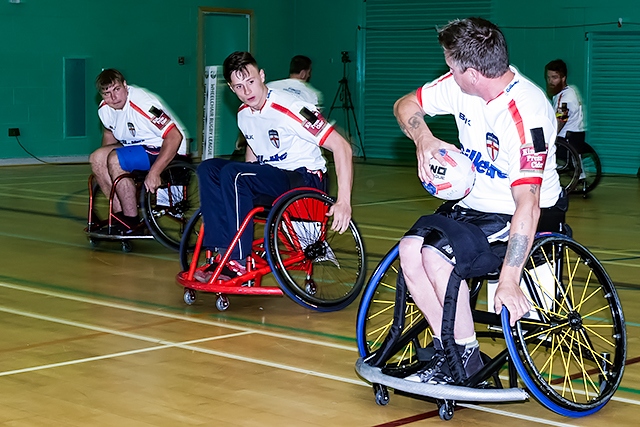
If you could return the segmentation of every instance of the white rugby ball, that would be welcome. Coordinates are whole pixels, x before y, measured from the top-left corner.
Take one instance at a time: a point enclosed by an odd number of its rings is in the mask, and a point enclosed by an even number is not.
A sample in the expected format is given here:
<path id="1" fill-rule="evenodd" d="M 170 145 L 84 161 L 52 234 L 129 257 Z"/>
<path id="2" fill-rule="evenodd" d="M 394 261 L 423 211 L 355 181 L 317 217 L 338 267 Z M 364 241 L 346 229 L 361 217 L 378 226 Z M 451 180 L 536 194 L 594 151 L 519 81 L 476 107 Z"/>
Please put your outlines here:
<path id="1" fill-rule="evenodd" d="M 471 160 L 463 154 L 458 152 L 443 149 L 439 152 L 444 156 L 445 165 L 432 158 L 430 162 L 430 168 L 434 176 L 432 182 L 422 182 L 423 186 L 431 195 L 444 200 L 458 200 L 464 198 L 471 190 L 475 182 L 475 168 Z"/>

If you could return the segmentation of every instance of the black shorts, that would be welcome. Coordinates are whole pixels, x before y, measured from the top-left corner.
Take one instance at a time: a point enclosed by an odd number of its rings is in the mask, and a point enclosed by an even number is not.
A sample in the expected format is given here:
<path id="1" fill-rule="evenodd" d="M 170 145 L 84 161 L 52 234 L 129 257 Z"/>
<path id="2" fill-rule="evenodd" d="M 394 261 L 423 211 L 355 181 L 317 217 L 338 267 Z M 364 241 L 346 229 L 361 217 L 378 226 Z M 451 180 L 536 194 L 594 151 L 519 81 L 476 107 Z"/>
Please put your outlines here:
<path id="1" fill-rule="evenodd" d="M 512 215 L 493 213 L 487 213 L 446 204 L 437 210 L 435 214 L 446 216 L 455 220 L 476 225 L 486 236 L 491 248 L 492 252 L 502 260 L 506 252 Z M 414 225 L 405 235 L 405 237 L 420 237 L 424 239 L 423 247 L 433 247 L 443 254 L 451 263 L 455 263 L 455 256 L 447 238 L 437 230 L 427 229 L 423 226 L 423 216 Z"/>

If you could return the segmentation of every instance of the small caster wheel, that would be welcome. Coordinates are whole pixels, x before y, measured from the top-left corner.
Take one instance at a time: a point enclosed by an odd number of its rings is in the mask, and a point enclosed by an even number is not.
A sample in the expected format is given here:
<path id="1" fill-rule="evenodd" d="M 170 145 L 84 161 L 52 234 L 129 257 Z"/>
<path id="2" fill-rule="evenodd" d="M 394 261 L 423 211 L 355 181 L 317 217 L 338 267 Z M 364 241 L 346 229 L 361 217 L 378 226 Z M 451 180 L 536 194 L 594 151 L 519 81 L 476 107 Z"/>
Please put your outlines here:
<path id="1" fill-rule="evenodd" d="M 315 295 L 317 292 L 317 286 L 315 282 L 311 279 L 305 281 L 305 290 L 308 295 Z"/>
<path id="2" fill-rule="evenodd" d="M 99 241 L 95 239 L 91 238 L 90 237 L 89 242 L 90 246 L 93 248 L 97 248 L 99 245 Z"/>
<path id="3" fill-rule="evenodd" d="M 229 305 L 229 299 L 225 296 L 220 294 L 216 300 L 216 308 L 220 311 L 224 311 L 228 309 Z"/>
<path id="4" fill-rule="evenodd" d="M 376 404 L 380 405 L 381 406 L 386 406 L 389 402 L 389 393 L 387 387 L 383 385 L 378 384 L 374 384 L 373 389 L 375 397 Z"/>
<path id="5" fill-rule="evenodd" d="M 445 400 L 443 401 L 438 401 L 439 408 L 438 411 L 440 418 L 444 421 L 448 421 L 452 419 L 454 414 L 454 409 L 455 403 L 452 401 Z"/>
<path id="6" fill-rule="evenodd" d="M 126 253 L 128 253 L 132 251 L 132 247 L 130 242 L 126 241 L 122 241 L 122 251 Z"/>
<path id="7" fill-rule="evenodd" d="M 192 289 L 188 288 L 184 289 L 184 293 L 183 297 L 184 301 L 187 305 L 191 305 L 195 303 L 196 299 L 196 291 Z"/>

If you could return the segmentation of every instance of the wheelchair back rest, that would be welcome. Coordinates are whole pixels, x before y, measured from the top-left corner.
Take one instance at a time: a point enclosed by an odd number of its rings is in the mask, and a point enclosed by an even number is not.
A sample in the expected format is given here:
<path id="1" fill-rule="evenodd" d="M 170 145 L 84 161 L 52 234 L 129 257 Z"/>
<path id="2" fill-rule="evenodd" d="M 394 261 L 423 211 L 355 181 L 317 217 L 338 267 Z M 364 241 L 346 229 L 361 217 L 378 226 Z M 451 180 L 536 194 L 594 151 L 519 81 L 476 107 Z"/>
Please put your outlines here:
<path id="1" fill-rule="evenodd" d="M 163 181 L 168 183 L 174 186 L 188 186 L 193 176 L 192 171 L 187 167 L 172 167 L 164 170 L 161 174 Z"/>
<path id="2" fill-rule="evenodd" d="M 576 149 L 579 154 L 583 154 L 586 150 L 586 132 L 577 132 L 567 131 L 566 135 L 566 139 L 569 145 Z"/>
<path id="3" fill-rule="evenodd" d="M 564 188 L 559 198 L 555 205 L 551 207 L 541 209 L 540 219 L 538 223 L 537 232 L 555 232 L 571 236 L 571 231 L 565 221 L 569 200 Z"/>

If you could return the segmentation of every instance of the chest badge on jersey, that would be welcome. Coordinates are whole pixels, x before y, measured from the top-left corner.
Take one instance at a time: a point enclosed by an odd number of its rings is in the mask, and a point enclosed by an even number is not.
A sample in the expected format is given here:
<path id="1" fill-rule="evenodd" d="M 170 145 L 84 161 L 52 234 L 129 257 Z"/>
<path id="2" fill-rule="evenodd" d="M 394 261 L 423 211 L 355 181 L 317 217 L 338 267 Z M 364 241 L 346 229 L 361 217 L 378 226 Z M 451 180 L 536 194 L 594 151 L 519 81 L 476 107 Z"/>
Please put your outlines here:
<path id="1" fill-rule="evenodd" d="M 136 135 L 136 130 L 133 124 L 134 123 L 128 122 L 127 124 L 129 132 L 130 132 L 133 137 L 137 136 Z"/>
<path id="2" fill-rule="evenodd" d="M 275 130 L 272 129 L 268 131 L 269 139 L 273 145 L 277 148 L 280 148 L 280 141 L 278 132 Z"/>
<path id="3" fill-rule="evenodd" d="M 494 161 L 497 159 L 499 152 L 499 140 L 497 136 L 489 132 L 486 135 L 486 144 L 487 152 L 492 161 Z"/>

